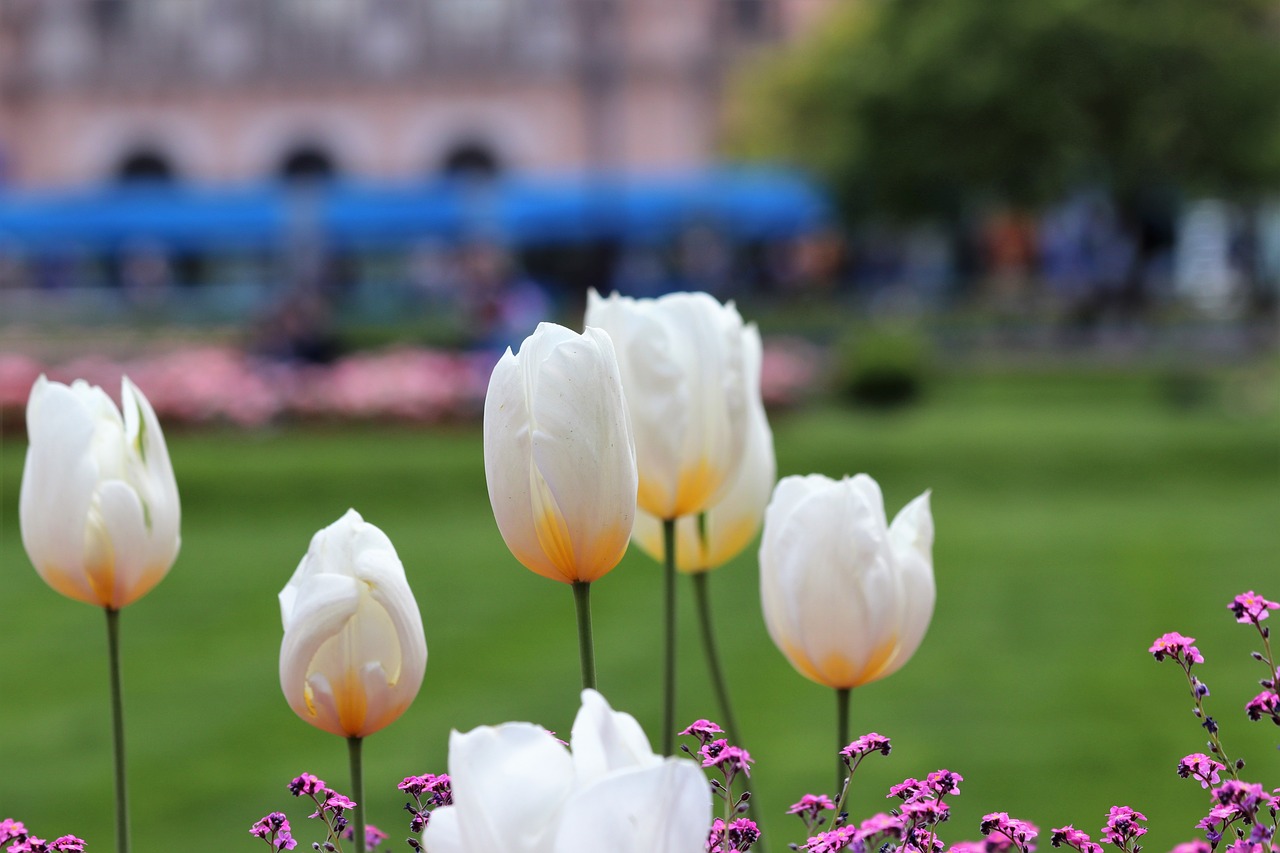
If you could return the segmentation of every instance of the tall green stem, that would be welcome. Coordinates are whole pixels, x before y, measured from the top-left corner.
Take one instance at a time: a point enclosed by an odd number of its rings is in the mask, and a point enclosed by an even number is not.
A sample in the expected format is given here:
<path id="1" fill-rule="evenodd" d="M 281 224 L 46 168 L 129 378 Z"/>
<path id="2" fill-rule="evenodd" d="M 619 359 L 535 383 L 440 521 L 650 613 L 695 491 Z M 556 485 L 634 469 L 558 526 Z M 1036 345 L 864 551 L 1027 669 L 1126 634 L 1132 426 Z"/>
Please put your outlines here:
<path id="1" fill-rule="evenodd" d="M 675 733 L 676 655 L 676 519 L 665 519 L 663 523 L 664 551 L 665 645 L 664 670 L 664 708 L 662 738 L 662 755 L 673 755 Z"/>
<path id="2" fill-rule="evenodd" d="M 715 638 L 710 599 L 708 572 L 699 572 L 692 575 L 701 636 L 714 691 L 719 705 L 729 740 L 738 745 L 742 744 L 741 736 L 734 718 L 726 680 L 723 674 Z M 748 800 L 748 815 L 759 824 L 754 800 Z M 753 847 L 763 852 L 765 848 L 761 839 Z M 730 821 L 726 816 L 726 824 Z"/>
<path id="3" fill-rule="evenodd" d="M 837 770 L 836 791 L 840 790 L 844 782 L 846 769 L 843 758 L 840 753 L 849 743 L 849 713 L 851 688 L 836 688 L 837 710 L 837 741 L 836 750 Z"/>
<path id="4" fill-rule="evenodd" d="M 119 643 L 119 610 L 107 607 L 106 612 L 113 733 L 116 805 L 117 853 L 128 853 L 130 848 L 126 770 L 126 760 Z"/>
<path id="5" fill-rule="evenodd" d="M 356 853 L 365 853 L 366 847 L 366 807 L 364 795 L 362 757 L 362 738 L 357 736 L 348 737 L 348 747 L 352 788 L 351 799 L 357 804 L 353 811 L 354 823 L 354 837 Z"/>
<path id="6" fill-rule="evenodd" d="M 589 594 L 591 582 L 583 581 L 572 582 L 577 622 L 582 684 L 583 689 L 596 687 L 596 678 Z"/>
<path id="7" fill-rule="evenodd" d="M 714 633 L 709 589 L 708 572 L 700 572 L 692 575 L 702 641 L 712 683 L 729 738 L 733 743 L 740 743 L 741 739 L 732 710 L 726 683 L 719 658 L 718 649 Z"/>

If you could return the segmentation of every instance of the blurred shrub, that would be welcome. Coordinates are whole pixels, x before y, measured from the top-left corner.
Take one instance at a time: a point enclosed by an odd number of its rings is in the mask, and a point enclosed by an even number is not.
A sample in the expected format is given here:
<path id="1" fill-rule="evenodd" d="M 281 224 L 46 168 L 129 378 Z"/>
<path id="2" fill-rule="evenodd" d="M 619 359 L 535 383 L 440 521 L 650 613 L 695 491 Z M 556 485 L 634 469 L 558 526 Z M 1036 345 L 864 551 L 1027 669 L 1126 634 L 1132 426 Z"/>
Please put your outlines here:
<path id="1" fill-rule="evenodd" d="M 856 405 L 884 409 L 900 407 L 917 401 L 922 395 L 928 368 L 928 344 L 923 334 L 916 329 L 883 327 L 852 330 L 836 344 L 834 369 L 836 390 L 842 398 Z"/>

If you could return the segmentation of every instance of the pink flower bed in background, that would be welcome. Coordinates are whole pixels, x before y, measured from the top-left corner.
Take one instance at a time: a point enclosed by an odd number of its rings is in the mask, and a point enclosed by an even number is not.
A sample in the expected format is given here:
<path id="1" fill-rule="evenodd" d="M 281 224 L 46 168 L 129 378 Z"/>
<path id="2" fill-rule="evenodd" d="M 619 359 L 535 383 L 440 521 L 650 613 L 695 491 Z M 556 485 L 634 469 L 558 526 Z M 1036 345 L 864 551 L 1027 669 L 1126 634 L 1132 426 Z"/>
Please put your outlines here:
<path id="1" fill-rule="evenodd" d="M 405 347 L 353 354 L 328 365 L 301 365 L 261 360 L 229 346 L 197 346 L 120 361 L 89 355 L 61 363 L 44 363 L 21 353 L 0 353 L 0 427 L 21 430 L 27 397 L 39 374 L 67 383 L 80 378 L 118 395 L 121 375 L 128 375 L 145 393 L 163 422 L 178 424 L 226 424 L 249 428 L 290 420 L 374 421 L 387 420 L 424 423 L 475 419 L 481 415 L 488 377 L 497 355 Z M 762 373 L 764 400 L 771 407 L 797 405 L 809 394 L 818 375 L 820 359 L 816 347 L 800 339 L 781 339 L 765 343 Z"/>

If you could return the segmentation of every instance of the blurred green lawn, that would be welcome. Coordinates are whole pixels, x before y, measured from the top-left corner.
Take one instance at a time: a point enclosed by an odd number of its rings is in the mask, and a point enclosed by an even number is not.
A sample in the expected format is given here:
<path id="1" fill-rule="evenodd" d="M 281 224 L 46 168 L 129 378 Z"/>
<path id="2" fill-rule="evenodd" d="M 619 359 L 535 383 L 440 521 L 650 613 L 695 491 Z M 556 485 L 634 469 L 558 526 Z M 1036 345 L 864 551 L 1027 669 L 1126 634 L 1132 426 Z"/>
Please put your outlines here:
<path id="1" fill-rule="evenodd" d="M 1048 829 L 1070 822 L 1095 834 L 1110 804 L 1131 804 L 1153 819 L 1147 848 L 1155 853 L 1193 836 L 1206 802 L 1196 783 L 1175 777 L 1176 761 L 1204 746 L 1179 671 L 1153 661 L 1145 649 L 1159 633 L 1176 629 L 1197 638 L 1225 744 L 1271 787 L 1280 784 L 1279 728 L 1246 720 L 1241 709 L 1263 671 L 1247 655 L 1258 644 L 1224 609 L 1232 595 L 1249 588 L 1280 598 L 1280 420 L 1247 408 L 1248 395 L 1190 410 L 1172 410 L 1149 377 L 1039 377 L 943 379 L 922 406 L 885 416 L 824 407 L 774 416 L 780 474 L 870 472 L 884 487 L 890 514 L 926 487 L 934 489 L 938 605 L 929 633 L 914 660 L 897 675 L 854 692 L 854 731 L 891 735 L 894 754 L 864 764 L 850 802 L 858 816 L 883 809 L 889 784 L 945 766 L 966 776 L 946 838 L 977 838 L 980 815 L 1002 809 Z M 345 745 L 295 718 L 279 692 L 276 661 L 281 633 L 276 597 L 315 532 L 352 505 L 387 532 L 399 549 L 424 616 L 430 655 L 423 691 L 405 718 L 366 743 L 369 813 L 401 850 L 408 823 L 396 785 L 405 774 L 445 770 L 448 730 L 508 720 L 534 720 L 567 736 L 577 704 L 578 667 L 570 590 L 520 568 L 502 544 L 487 504 L 479 428 L 327 428 L 170 434 L 183 502 L 183 548 L 170 577 L 122 617 L 135 850 L 253 850 L 248 826 L 269 810 L 285 808 L 305 846 L 317 836 L 284 785 L 305 769 L 342 788 L 346 780 Z M 47 837 L 69 832 L 88 838 L 93 852 L 113 847 L 103 615 L 51 592 L 28 565 L 17 530 L 17 498 L 25 441 L 12 433 L 3 445 L 0 529 L 0 811 Z M 760 618 L 754 554 L 747 553 L 712 577 L 720 635 L 773 851 L 802 838 L 799 823 L 781 812 L 804 792 L 825 790 L 833 776 L 833 697 L 794 673 L 770 643 Z M 593 590 L 601 690 L 617 708 L 633 712 L 657 741 L 659 571 L 635 550 Z M 680 720 L 715 717 L 684 584 Z"/>

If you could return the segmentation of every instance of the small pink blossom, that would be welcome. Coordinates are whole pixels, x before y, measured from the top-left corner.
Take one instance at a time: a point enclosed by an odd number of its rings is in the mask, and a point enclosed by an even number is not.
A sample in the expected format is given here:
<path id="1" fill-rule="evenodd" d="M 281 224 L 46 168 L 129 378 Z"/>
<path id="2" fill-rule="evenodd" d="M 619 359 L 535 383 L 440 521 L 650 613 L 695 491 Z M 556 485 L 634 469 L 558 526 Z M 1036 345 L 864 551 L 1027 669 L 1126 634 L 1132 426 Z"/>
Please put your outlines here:
<path id="1" fill-rule="evenodd" d="M 1202 788 L 1208 788 L 1221 782 L 1219 774 L 1226 766 L 1202 753 L 1195 753 L 1186 756 L 1180 761 L 1177 770 L 1179 776 L 1183 778 L 1194 778 L 1201 782 Z"/>
<path id="2" fill-rule="evenodd" d="M 789 807 L 786 814 L 796 814 L 815 819 L 822 810 L 834 810 L 835 804 L 831 798 L 824 794 L 819 795 L 805 794 L 801 799 Z"/>
<path id="3" fill-rule="evenodd" d="M 1237 622 L 1244 624 L 1256 624 L 1270 617 L 1268 611 L 1280 608 L 1280 603 L 1270 601 L 1252 591 L 1248 591 L 1235 597 L 1228 607 L 1236 617 Z"/>
<path id="4" fill-rule="evenodd" d="M 850 760 L 855 756 L 865 756 L 877 751 L 884 755 L 890 754 L 891 748 L 890 739 L 875 732 L 862 735 L 841 750 L 841 755 Z"/>
<path id="5" fill-rule="evenodd" d="M 1157 661 L 1162 661 L 1165 656 L 1170 656 L 1188 666 L 1194 663 L 1203 663 L 1204 659 L 1194 645 L 1194 638 L 1184 636 L 1176 632 L 1171 632 L 1163 635 L 1155 641 L 1148 651 L 1154 656 Z"/>

